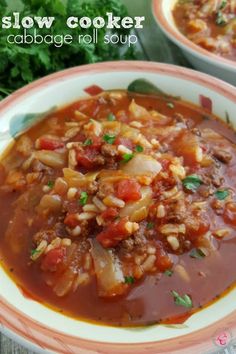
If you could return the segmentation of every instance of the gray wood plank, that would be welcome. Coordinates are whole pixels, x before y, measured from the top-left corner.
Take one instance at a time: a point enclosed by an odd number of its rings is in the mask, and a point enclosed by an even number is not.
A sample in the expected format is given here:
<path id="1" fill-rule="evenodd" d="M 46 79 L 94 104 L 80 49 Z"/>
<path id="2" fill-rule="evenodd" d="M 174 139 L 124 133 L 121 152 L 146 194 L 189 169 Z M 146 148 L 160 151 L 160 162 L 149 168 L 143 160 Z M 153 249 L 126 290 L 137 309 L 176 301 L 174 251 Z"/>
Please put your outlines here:
<path id="1" fill-rule="evenodd" d="M 3 354 L 34 354 L 33 352 L 29 351 L 16 343 L 4 335 L 0 333 L 0 353 Z"/>

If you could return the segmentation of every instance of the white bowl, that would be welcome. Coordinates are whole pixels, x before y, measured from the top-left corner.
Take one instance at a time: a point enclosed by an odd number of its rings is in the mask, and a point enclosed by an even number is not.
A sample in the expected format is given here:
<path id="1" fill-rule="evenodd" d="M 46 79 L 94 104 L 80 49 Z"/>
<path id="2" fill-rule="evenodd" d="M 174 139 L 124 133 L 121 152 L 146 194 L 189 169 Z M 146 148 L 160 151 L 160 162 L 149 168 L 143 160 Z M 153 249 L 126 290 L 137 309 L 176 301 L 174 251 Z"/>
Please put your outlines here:
<path id="1" fill-rule="evenodd" d="M 190 317 L 183 326 L 171 328 L 161 325 L 138 328 L 116 328 L 92 324 L 67 317 L 48 308 L 43 305 L 24 296 L 15 283 L 14 283 L 0 266 L 0 316 L 1 331 L 24 345 L 37 352 L 46 353 L 90 354 L 95 353 L 124 354 L 191 353 L 202 353 L 214 348 L 215 333 L 226 326 L 229 339 L 232 331 L 236 331 L 236 289 L 210 306 Z M 184 99 L 195 104 L 199 104 L 199 94 L 210 98 L 213 104 L 213 113 L 219 116 L 223 121 L 230 117 L 232 125 L 236 126 L 236 88 L 204 74 L 178 67 L 162 64 L 143 62 L 113 62 L 84 66 L 60 72 L 37 81 L 16 92 L 0 103 L 0 153 L 11 141 L 10 129 L 12 120 L 19 126 L 25 114 L 46 111 L 55 106 L 59 106 L 72 102 L 85 95 L 83 89 L 94 84 L 98 85 L 105 89 L 127 88 L 132 81 L 139 78 L 148 80 L 171 95 L 180 96 Z"/>
<path id="2" fill-rule="evenodd" d="M 218 55 L 212 53 L 208 51 L 197 45 L 191 41 L 180 32 L 175 23 L 172 13 L 173 8 L 178 0 L 153 0 L 153 13 L 156 20 L 158 24 L 167 37 L 177 45 L 181 48 L 184 54 L 194 67 L 199 70 L 224 80 L 236 86 L 236 62 L 222 57 Z"/>

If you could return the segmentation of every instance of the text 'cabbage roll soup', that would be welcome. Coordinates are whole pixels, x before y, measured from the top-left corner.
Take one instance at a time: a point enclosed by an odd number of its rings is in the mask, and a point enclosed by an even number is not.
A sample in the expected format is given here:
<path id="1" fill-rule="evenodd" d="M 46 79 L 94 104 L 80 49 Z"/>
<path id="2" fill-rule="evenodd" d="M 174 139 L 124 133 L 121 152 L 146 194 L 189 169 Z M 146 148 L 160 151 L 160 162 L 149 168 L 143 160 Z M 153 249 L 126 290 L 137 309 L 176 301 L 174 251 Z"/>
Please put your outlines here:
<path id="1" fill-rule="evenodd" d="M 235 133 L 231 128 L 210 114 L 207 110 L 173 98 L 137 94 L 124 91 L 111 91 L 80 100 L 47 116 L 44 120 L 17 138 L 14 145 L 1 161 L 0 170 L 0 222 L 1 226 L 0 243 L 1 257 L 6 268 L 25 294 L 70 316 L 88 321 L 125 326 L 183 322 L 190 314 L 213 301 L 234 285 L 236 278 L 235 258 L 236 250 L 236 189 L 235 170 L 236 158 Z"/>

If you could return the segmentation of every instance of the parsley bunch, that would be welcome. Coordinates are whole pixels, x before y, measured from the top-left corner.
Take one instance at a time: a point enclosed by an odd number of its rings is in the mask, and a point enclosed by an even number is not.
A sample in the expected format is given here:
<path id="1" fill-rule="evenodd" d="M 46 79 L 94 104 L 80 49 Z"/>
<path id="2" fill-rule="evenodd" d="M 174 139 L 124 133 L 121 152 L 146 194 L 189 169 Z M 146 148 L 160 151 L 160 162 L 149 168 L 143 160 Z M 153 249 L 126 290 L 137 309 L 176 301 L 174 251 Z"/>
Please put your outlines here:
<path id="1" fill-rule="evenodd" d="M 135 59 L 134 49 L 132 47 L 122 50 L 122 55 L 118 45 L 114 46 L 105 44 L 103 39 L 107 29 L 105 27 L 98 30 L 98 44 L 79 44 L 75 41 L 70 45 L 64 45 L 59 48 L 44 43 L 39 45 L 35 44 L 28 45 L 24 44 L 20 45 L 7 43 L 7 36 L 11 34 L 23 34 L 23 29 L 0 29 L 0 100 L 15 90 L 34 80 L 51 73 L 67 68 L 83 64 L 112 60 L 127 59 Z M 126 9 L 119 0 L 66 0 L 21 0 L 21 7 L 12 9 L 10 11 L 5 0 L 0 0 L 0 11 L 1 17 L 8 16 L 12 16 L 12 12 L 19 11 L 21 18 L 27 16 L 38 16 L 42 17 L 54 16 L 56 19 L 50 29 L 41 29 L 37 32 L 43 36 L 47 34 L 56 35 L 63 35 L 70 34 L 77 37 L 81 34 L 88 34 L 92 35 L 93 27 L 89 29 L 71 29 L 66 26 L 66 19 L 71 16 L 80 17 L 88 16 L 92 18 L 100 16 L 106 18 L 106 12 L 111 12 L 116 16 L 124 17 L 128 15 Z M 118 29 L 113 29 L 110 34 L 128 34 L 130 30 Z M 34 28 L 26 30 L 29 34 L 33 35 Z"/>

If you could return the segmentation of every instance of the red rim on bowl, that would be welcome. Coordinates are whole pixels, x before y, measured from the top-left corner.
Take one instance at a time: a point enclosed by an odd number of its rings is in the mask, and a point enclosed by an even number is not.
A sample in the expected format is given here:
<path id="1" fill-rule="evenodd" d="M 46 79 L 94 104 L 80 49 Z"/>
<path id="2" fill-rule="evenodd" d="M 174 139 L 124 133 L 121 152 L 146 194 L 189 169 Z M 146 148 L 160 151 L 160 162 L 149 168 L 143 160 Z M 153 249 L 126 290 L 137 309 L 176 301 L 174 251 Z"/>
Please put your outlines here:
<path id="1" fill-rule="evenodd" d="M 67 354 L 91 354 L 95 353 L 112 354 L 143 354 L 174 353 L 189 354 L 190 348 L 193 353 L 202 353 L 213 348 L 214 335 L 222 326 L 222 321 L 219 321 L 195 332 L 172 339 L 144 343 L 130 344 L 99 342 L 87 340 L 63 333 L 41 324 L 23 313 L 18 309 L 9 304 L 4 298 L 0 296 L 0 323 L 3 331 L 14 339 L 22 338 L 26 345 L 30 343 L 40 351 L 53 352 Z M 222 81 L 201 73 L 197 73 L 192 70 L 170 65 L 145 62 L 125 62 L 112 62 L 81 66 L 56 73 L 39 80 L 17 91 L 0 103 L 0 116 L 3 117 L 6 111 L 29 96 L 53 83 L 60 82 L 75 76 L 94 75 L 98 73 L 133 72 L 142 74 L 144 72 L 153 74 L 166 75 L 194 82 L 210 89 L 236 103 L 236 89 L 230 85 Z M 236 331 L 236 310 L 224 318 L 223 324 L 224 328 L 230 328 L 230 332 Z"/>
<path id="2" fill-rule="evenodd" d="M 164 14 L 163 9 L 165 5 L 165 0 L 153 0 L 152 7 L 154 16 L 160 26 L 165 34 L 176 44 L 184 49 L 189 51 L 193 51 L 196 56 L 200 57 L 204 57 L 204 59 L 210 63 L 214 62 L 214 64 L 218 66 L 228 70 L 233 69 L 236 71 L 236 62 L 218 55 L 210 52 L 198 45 L 191 41 L 180 32 L 177 27 L 168 22 Z M 173 4 L 173 2 L 169 0 L 169 5 Z"/>

